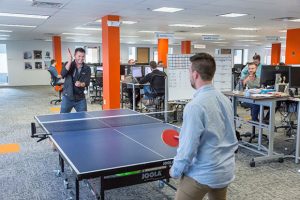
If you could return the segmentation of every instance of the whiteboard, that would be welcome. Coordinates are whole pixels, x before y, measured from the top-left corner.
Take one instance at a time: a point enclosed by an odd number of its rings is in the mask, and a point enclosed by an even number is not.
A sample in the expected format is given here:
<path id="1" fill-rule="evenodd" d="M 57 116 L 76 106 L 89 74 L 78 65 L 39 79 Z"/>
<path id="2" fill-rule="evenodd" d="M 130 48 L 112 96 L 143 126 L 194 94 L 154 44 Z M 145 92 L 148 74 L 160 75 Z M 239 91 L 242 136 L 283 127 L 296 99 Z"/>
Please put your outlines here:
<path id="1" fill-rule="evenodd" d="M 168 66 L 167 70 L 168 80 L 168 101 L 174 101 L 187 100 L 191 99 L 195 91 L 191 86 L 189 76 L 189 68 L 191 64 L 190 60 L 189 60 L 191 56 L 195 55 L 193 54 L 168 54 Z"/>
<path id="2" fill-rule="evenodd" d="M 195 54 L 168 54 L 168 66 L 167 70 L 168 80 L 168 101 L 178 101 L 192 99 L 194 92 L 195 94 L 195 90 L 191 87 L 189 75 L 189 68 L 191 64 L 189 58 Z M 216 66 L 216 70 L 213 82 L 214 87 L 220 91 L 232 91 L 232 81 L 232 55 L 215 55 Z"/>

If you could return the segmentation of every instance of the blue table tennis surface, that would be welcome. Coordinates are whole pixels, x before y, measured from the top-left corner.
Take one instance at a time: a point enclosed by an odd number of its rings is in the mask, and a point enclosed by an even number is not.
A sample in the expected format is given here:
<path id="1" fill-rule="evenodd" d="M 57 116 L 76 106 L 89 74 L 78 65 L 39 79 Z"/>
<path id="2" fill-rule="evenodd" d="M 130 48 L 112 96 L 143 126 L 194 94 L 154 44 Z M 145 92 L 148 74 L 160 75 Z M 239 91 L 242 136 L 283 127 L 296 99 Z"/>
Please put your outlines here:
<path id="1" fill-rule="evenodd" d="M 35 117 L 38 122 L 48 133 L 52 134 L 50 137 L 62 154 L 66 157 L 77 173 L 81 174 L 86 173 L 116 168 L 160 161 L 172 159 L 176 154 L 176 148 L 170 147 L 163 143 L 161 136 L 164 129 L 173 129 L 178 130 L 176 127 L 151 117 L 144 115 L 140 115 L 134 111 L 125 109 L 115 110 L 74 113 L 49 115 L 37 116 Z M 123 115 L 130 115 L 126 117 L 116 118 L 111 116 L 121 116 Z M 88 120 L 77 120 L 83 118 L 93 118 Z M 69 121 L 59 122 L 62 120 L 71 120 Z M 54 121 L 56 123 L 48 123 Z"/>

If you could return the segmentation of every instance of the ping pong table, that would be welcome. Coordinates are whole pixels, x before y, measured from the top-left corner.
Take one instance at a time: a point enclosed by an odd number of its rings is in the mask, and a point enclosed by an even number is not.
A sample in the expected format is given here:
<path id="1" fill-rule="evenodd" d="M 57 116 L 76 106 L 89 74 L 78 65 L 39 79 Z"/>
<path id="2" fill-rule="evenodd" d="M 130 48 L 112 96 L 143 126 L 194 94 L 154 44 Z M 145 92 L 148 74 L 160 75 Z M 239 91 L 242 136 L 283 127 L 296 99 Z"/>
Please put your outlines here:
<path id="1" fill-rule="evenodd" d="M 79 200 L 79 181 L 96 178 L 100 178 L 100 193 L 95 196 L 104 200 L 104 191 L 110 189 L 154 181 L 162 180 L 169 185 L 169 170 L 173 162 L 173 159 L 176 154 L 176 149 L 168 146 L 161 140 L 161 133 L 166 129 L 174 129 L 178 131 L 178 127 L 169 124 L 150 116 L 126 109 L 111 110 L 48 115 L 35 116 L 35 120 L 54 144 L 58 151 L 59 155 L 59 163 L 61 172 L 64 172 L 64 163 L 68 164 L 75 178 L 75 199 Z M 36 128 L 32 128 L 32 137 L 35 137 L 36 132 Z M 125 176 L 120 174 L 127 172 L 136 172 Z M 35 127 L 35 122 L 31 125 Z"/>

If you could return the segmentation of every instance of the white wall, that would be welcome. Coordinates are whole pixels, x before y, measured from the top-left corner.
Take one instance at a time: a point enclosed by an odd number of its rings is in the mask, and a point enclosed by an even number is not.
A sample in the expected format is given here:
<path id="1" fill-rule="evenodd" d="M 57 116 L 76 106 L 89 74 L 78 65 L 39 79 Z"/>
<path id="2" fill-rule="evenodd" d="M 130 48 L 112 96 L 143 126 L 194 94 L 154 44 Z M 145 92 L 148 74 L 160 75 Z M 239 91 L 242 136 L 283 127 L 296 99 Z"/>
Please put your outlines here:
<path id="1" fill-rule="evenodd" d="M 32 60 L 24 60 L 23 55 L 24 51 L 42 50 L 43 54 L 43 58 L 46 51 L 51 51 L 51 58 L 53 57 L 52 46 L 52 42 L 40 41 L 34 40 L 32 41 L 1 41 L 1 43 L 5 43 L 7 48 L 7 57 L 8 61 L 7 63 L 8 67 L 9 85 L 12 86 L 39 85 L 49 85 L 50 81 L 50 75 L 48 71 L 44 69 L 42 70 L 33 69 L 31 70 L 25 70 L 24 66 L 25 62 L 30 61 L 34 67 L 34 62 L 39 60 L 30 59 Z M 157 45 L 143 45 L 133 44 L 135 45 L 127 44 L 121 44 L 120 48 L 121 58 L 121 63 L 127 63 L 128 59 L 128 47 L 150 47 L 150 60 L 153 60 L 153 52 L 157 49 Z M 83 43 L 76 43 L 62 42 L 62 60 L 66 62 L 67 56 L 67 49 L 70 48 L 73 52 L 76 47 L 81 46 L 99 46 L 99 44 Z M 207 49 L 195 49 L 192 47 L 191 53 L 203 52 L 207 52 L 214 56 L 215 48 L 219 48 L 221 47 L 213 46 L 207 46 Z M 256 52 L 261 55 L 263 61 L 265 52 L 263 47 L 259 48 L 249 49 L 249 60 L 252 60 L 252 56 Z M 170 45 L 173 49 L 173 54 L 180 54 L 180 45 Z M 45 61 L 44 57 L 41 61 Z M 101 51 L 102 54 L 102 48 Z"/>

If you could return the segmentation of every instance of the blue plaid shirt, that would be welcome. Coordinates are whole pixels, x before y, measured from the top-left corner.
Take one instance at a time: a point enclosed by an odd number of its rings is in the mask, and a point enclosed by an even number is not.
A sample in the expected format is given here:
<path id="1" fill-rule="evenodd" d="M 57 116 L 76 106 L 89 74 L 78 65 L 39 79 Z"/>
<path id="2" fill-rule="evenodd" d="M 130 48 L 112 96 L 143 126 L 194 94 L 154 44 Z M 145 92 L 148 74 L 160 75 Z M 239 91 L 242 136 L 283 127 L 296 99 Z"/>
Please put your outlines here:
<path id="1" fill-rule="evenodd" d="M 177 150 L 177 155 L 175 156 L 173 165 L 170 171 L 171 176 L 175 178 L 179 178 L 183 175 L 189 176 L 198 182 L 213 188 L 221 188 L 225 187 L 234 180 L 235 162 L 235 155 L 234 153 L 238 146 L 238 144 L 235 133 L 233 109 L 229 99 L 211 85 L 206 85 L 197 90 L 192 101 L 188 103 L 184 110 L 183 122 L 179 138 L 179 146 Z"/>

